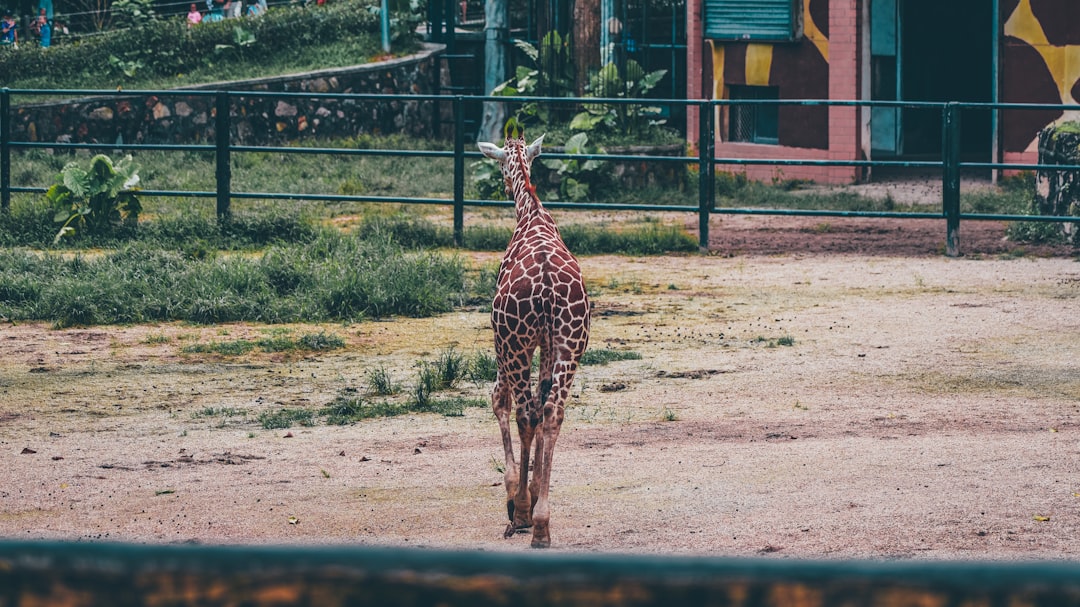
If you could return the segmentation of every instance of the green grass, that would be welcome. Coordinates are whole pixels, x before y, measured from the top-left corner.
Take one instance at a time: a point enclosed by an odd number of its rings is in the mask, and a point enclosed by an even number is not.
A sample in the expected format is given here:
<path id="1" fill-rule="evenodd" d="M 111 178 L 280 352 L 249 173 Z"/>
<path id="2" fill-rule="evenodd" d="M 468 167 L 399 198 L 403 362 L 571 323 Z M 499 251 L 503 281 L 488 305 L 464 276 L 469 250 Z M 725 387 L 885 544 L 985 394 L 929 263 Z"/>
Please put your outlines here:
<path id="1" fill-rule="evenodd" d="M 267 411 L 260 413 L 257 419 L 258 423 L 265 429 L 283 429 L 292 427 L 293 424 L 298 424 L 302 426 L 311 426 L 315 425 L 315 419 L 314 412 L 306 409 L 282 408 L 277 410 Z"/>
<path id="2" fill-rule="evenodd" d="M 366 241 L 338 234 L 325 234 L 304 245 L 273 245 L 257 256 L 243 255 L 216 256 L 209 259 L 192 259 L 180 253 L 134 243 L 103 255 L 63 255 L 8 249 L 0 250 L 0 315 L 11 320 L 51 320 L 58 326 L 66 326 L 182 320 L 203 324 L 242 321 L 274 323 L 349 320 L 397 315 L 424 316 L 449 311 L 468 297 L 464 260 L 457 257 L 430 252 L 409 252 L 388 241 Z M 308 346 L 332 347 L 329 336 L 308 338 Z"/>
<path id="3" fill-rule="evenodd" d="M 246 340 L 238 340 L 227 342 L 212 342 L 205 344 L 201 343 L 184 346 L 181 350 L 182 353 L 189 354 L 198 354 L 213 353 L 225 356 L 241 356 L 254 350 L 255 346 L 253 342 Z"/>
<path id="4" fill-rule="evenodd" d="M 634 351 L 624 350 L 617 350 L 601 348 L 591 348 L 586 351 L 581 360 L 581 365 L 603 365 L 613 361 L 635 360 L 639 360 L 643 358 L 640 353 Z"/>
<path id="5" fill-rule="evenodd" d="M 427 397 L 423 403 L 412 400 L 401 402 L 384 401 L 370 402 L 347 391 L 340 394 L 331 402 L 319 410 L 318 414 L 323 417 L 328 425 L 346 425 L 367 419 L 399 416 L 412 413 L 433 413 L 451 417 L 463 415 L 466 408 L 480 408 L 489 406 L 489 401 L 485 399 L 456 396 L 441 398 Z"/>

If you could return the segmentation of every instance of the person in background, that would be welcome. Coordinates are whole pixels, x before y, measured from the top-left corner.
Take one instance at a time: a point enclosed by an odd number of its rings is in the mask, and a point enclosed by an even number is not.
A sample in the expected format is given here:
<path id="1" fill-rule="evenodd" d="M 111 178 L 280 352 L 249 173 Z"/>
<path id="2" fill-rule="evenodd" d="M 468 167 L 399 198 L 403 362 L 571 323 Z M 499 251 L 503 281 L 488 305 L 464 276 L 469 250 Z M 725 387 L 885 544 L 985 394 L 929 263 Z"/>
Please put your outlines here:
<path id="1" fill-rule="evenodd" d="M 16 21 L 9 11 L 4 11 L 0 24 L 0 45 L 5 46 L 9 46 L 13 48 L 17 48 L 18 37 Z"/>
<path id="2" fill-rule="evenodd" d="M 32 27 L 36 34 L 38 35 L 41 48 L 49 48 L 51 44 L 51 37 L 52 29 L 50 21 L 47 17 L 45 8 L 40 8 L 38 17 L 35 20 Z"/>
<path id="3" fill-rule="evenodd" d="M 208 12 L 205 18 L 205 21 L 210 22 L 220 21 L 224 19 L 224 8 L 225 4 L 224 0 L 207 0 Z"/>
<path id="4" fill-rule="evenodd" d="M 254 0 L 248 7 L 248 16 L 259 16 L 265 14 L 267 10 L 267 0 Z"/>
<path id="5" fill-rule="evenodd" d="M 195 3 L 191 3 L 189 11 L 187 15 L 188 26 L 189 28 L 201 22 L 203 18 L 201 12 L 197 9 L 197 5 Z"/>

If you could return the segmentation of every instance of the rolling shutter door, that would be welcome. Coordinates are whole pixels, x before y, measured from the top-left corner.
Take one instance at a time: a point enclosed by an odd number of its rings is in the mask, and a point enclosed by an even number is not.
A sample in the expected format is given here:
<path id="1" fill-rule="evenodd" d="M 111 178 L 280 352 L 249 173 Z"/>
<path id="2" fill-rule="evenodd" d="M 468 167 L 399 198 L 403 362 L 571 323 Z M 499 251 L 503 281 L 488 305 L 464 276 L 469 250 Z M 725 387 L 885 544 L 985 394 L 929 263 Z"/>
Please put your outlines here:
<path id="1" fill-rule="evenodd" d="M 735 40 L 790 41 L 801 36 L 799 0 L 704 0 L 705 38 L 722 40 Z"/>

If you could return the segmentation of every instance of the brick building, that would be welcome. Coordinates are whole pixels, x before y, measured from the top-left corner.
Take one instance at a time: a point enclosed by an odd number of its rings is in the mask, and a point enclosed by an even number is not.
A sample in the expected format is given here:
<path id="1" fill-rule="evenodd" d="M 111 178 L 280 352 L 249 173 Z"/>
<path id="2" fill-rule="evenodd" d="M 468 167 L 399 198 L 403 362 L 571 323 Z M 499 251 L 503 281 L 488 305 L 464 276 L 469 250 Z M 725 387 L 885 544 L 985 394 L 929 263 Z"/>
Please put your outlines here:
<path id="1" fill-rule="evenodd" d="M 1080 1 L 1068 0 L 687 0 L 687 97 L 710 99 L 777 99 L 884 100 L 941 102 L 1077 104 L 1080 99 Z M 716 113 L 716 157 L 840 160 L 887 159 L 940 159 L 941 113 L 937 109 L 806 105 L 721 106 Z M 980 109 L 961 112 L 961 147 L 963 160 L 975 162 L 1035 162 L 1038 130 L 1063 116 L 1061 109 Z M 838 183 L 862 180 L 867 174 L 855 167 L 761 166 L 732 168 L 757 179 L 796 178 Z M 691 113 L 687 130 L 691 139 L 697 141 L 697 115 Z"/>

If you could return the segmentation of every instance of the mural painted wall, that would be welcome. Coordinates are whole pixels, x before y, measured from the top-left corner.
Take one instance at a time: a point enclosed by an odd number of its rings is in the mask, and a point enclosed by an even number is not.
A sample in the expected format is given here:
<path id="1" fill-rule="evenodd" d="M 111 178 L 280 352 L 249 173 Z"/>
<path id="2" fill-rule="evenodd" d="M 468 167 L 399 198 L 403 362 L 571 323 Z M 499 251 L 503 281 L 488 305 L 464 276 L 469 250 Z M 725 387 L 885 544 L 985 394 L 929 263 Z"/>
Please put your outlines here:
<path id="1" fill-rule="evenodd" d="M 1080 104 L 1080 3 L 1075 0 L 1002 0 L 1000 6 L 1003 29 L 1000 82 L 1002 103 L 1051 103 Z M 1003 151 L 1007 153 L 1036 150 L 1039 130 L 1063 115 L 1060 111 L 1015 111 L 1002 111 L 1001 126 Z"/>
<path id="2" fill-rule="evenodd" d="M 827 99 L 829 95 L 829 0 L 803 0 L 803 37 L 796 42 L 774 43 L 755 43 L 711 41 L 713 73 L 713 99 L 728 99 L 730 85 L 771 86 L 777 87 L 780 99 Z M 781 146 L 828 149 L 829 110 L 824 107 L 781 106 L 778 111 L 778 138 Z"/>

